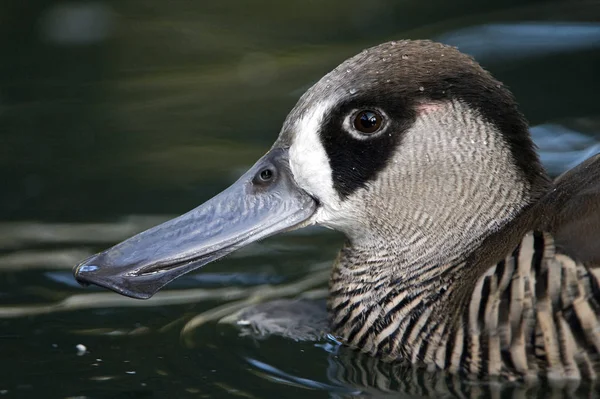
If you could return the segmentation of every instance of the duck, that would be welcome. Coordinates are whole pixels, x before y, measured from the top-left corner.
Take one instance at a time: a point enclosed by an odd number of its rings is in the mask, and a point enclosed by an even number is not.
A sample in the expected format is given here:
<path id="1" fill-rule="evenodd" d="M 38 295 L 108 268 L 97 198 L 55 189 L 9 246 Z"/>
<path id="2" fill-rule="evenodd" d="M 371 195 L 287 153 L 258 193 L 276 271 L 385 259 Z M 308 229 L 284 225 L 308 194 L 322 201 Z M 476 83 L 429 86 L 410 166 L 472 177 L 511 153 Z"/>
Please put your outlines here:
<path id="1" fill-rule="evenodd" d="M 94 284 L 133 298 L 146 299 L 178 277 L 258 240 L 283 232 L 317 224 L 341 232 L 346 238 L 330 272 L 327 304 L 329 332 L 344 345 L 382 360 L 472 377 L 532 381 L 542 378 L 561 380 L 597 380 L 600 367 L 600 153 L 553 180 L 541 165 L 527 122 L 510 90 L 470 57 L 454 47 L 426 40 L 399 40 L 368 48 L 343 62 L 305 92 L 288 115 L 272 148 L 230 187 L 198 207 L 178 217 L 140 233 L 76 265 L 73 274 L 82 285 Z"/>

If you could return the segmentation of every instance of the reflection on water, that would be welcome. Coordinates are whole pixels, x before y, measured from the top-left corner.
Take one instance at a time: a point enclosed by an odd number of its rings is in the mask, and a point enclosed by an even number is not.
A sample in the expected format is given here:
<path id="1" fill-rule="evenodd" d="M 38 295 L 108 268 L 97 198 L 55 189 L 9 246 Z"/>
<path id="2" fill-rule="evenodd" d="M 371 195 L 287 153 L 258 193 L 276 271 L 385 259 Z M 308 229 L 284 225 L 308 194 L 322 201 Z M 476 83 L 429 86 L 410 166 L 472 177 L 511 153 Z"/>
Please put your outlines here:
<path id="1" fill-rule="evenodd" d="M 594 23 L 558 23 L 554 22 L 550 24 L 543 23 L 493 24 L 466 28 L 444 34 L 435 39 L 450 45 L 459 46 L 461 50 L 473 56 L 480 62 L 496 62 L 541 57 L 556 54 L 564 55 L 580 51 L 594 51 L 600 47 L 600 24 Z"/>
<path id="2" fill-rule="evenodd" d="M 574 167 L 586 159 L 600 152 L 600 130 L 586 134 L 575 131 L 565 126 L 556 124 L 548 124 L 532 127 L 531 132 L 534 140 L 540 151 L 541 159 L 549 173 L 555 176 L 565 171 Z"/>
<path id="3" fill-rule="evenodd" d="M 597 2 L 477 1 L 435 2 L 378 0 L 367 5 L 360 1 L 288 2 L 254 2 L 252 7 L 236 0 L 223 3 L 104 1 L 69 2 L 56 1 L 6 2 L 0 15 L 0 42 L 5 53 L 0 68 L 0 165 L 4 177 L 0 206 L 0 397 L 244 397 L 248 398 L 319 397 L 589 397 L 590 385 L 518 387 L 492 383 L 476 384 L 457 378 L 383 363 L 350 351 L 313 328 L 297 341 L 288 339 L 289 331 L 265 338 L 254 325 L 257 315 L 248 311 L 256 304 L 293 297 L 315 305 L 291 314 L 303 328 L 321 320 L 329 266 L 341 242 L 341 236 L 317 228 L 269 239 L 178 280 L 149 301 L 136 301 L 93 287 L 82 289 L 71 277 L 70 268 L 82 258 L 201 203 L 225 187 L 269 148 L 285 115 L 304 90 L 343 59 L 367 46 L 397 38 L 432 38 L 451 43 L 474 56 L 512 88 L 533 126 L 532 133 L 548 169 L 554 176 L 600 150 L 600 116 L 598 110 L 600 55 L 599 7 Z"/>
<path id="4" fill-rule="evenodd" d="M 460 377 L 439 372 L 433 373 L 397 364 L 385 363 L 375 358 L 361 354 L 342 348 L 337 355 L 329 357 L 328 377 L 330 381 L 358 389 L 366 396 L 373 398 L 387 398 L 398 397 L 399 391 L 407 397 L 418 397 L 449 398 L 453 397 L 476 398 L 485 397 L 494 398 L 505 397 L 514 398 L 585 397 L 594 396 L 597 387 L 588 383 L 566 382 L 557 383 L 524 385 L 495 381 L 480 382 L 468 381 Z"/>
<path id="5" fill-rule="evenodd" d="M 115 23 L 114 19 L 115 17 L 108 6 L 101 2 L 93 2 L 90 1 L 81 3 L 69 3 L 65 2 L 54 5 L 45 10 L 40 19 L 39 24 L 40 24 L 39 31 L 42 40 L 57 45 L 88 45 L 104 41 L 111 35 Z"/>

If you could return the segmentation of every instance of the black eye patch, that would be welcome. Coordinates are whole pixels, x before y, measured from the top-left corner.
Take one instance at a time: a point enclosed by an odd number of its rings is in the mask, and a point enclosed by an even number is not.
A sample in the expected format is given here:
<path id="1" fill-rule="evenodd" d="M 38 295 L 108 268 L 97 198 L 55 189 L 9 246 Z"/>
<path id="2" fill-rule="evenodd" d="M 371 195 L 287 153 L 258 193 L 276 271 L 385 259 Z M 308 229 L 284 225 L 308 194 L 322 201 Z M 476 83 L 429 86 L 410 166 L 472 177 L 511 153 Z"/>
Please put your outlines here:
<path id="1" fill-rule="evenodd" d="M 332 171 L 332 176 L 334 188 L 342 198 L 346 198 L 358 189 L 366 186 L 367 182 L 374 180 L 379 172 L 386 166 L 395 150 L 399 145 L 405 131 L 415 122 L 416 114 L 413 105 L 407 101 L 405 97 L 385 96 L 370 96 L 366 95 L 353 98 L 341 104 L 325 117 L 320 132 L 320 138 L 328 157 Z M 385 113 L 385 121 L 386 127 L 383 133 L 363 139 L 353 137 L 343 126 L 344 121 L 352 111 L 378 109 Z"/>

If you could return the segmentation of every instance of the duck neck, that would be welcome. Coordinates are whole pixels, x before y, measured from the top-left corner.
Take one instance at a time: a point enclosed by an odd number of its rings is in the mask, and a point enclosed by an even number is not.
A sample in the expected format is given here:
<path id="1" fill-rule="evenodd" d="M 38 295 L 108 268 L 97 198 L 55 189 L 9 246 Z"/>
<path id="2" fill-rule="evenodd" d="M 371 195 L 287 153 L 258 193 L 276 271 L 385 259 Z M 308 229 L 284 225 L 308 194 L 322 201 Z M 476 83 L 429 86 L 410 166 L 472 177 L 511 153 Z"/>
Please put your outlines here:
<path id="1" fill-rule="evenodd" d="M 333 333 L 348 345 L 358 348 L 362 351 L 394 360 L 402 359 L 412 362 L 419 359 L 419 353 L 412 353 L 419 340 L 427 339 L 436 329 L 443 330 L 454 319 L 454 315 L 468 297 L 461 297 L 461 293 L 470 291 L 457 289 L 472 280 L 473 285 L 478 277 L 474 271 L 466 267 L 466 256 L 457 254 L 446 257 L 443 262 L 436 257 L 427 262 L 408 262 L 397 249 L 381 247 L 376 249 L 354 247 L 347 243 L 341 251 L 335 263 L 330 280 L 329 309 Z"/>

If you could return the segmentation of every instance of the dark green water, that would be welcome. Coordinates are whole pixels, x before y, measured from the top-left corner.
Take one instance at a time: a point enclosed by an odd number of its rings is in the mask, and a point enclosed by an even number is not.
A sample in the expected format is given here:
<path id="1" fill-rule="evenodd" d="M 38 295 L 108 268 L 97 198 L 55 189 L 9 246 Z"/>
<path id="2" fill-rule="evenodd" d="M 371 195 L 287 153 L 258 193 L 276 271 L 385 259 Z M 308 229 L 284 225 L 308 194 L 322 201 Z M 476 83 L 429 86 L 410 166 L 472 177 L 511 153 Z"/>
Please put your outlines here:
<path id="1" fill-rule="evenodd" d="M 514 91 L 531 124 L 546 165 L 555 175 L 600 149 L 600 3 L 596 1 L 406 1 L 379 0 L 372 2 L 349 0 L 268 2 L 220 1 L 36 1 L 4 0 L 0 6 L 0 358 L 0 398 L 128 398 L 235 397 L 260 398 L 437 396 L 434 385 L 451 396 L 498 397 L 500 388 L 388 367 L 338 347 L 333 342 L 303 343 L 275 337 L 264 340 L 238 336 L 236 328 L 216 321 L 248 302 L 307 292 L 318 297 L 326 286 L 323 276 L 341 241 L 340 235 L 315 229 L 269 239 L 175 282 L 159 296 L 144 303 L 94 288 L 81 288 L 72 280 L 70 270 L 75 262 L 167 217 L 191 209 L 223 189 L 270 147 L 286 114 L 304 90 L 343 59 L 371 45 L 399 38 L 430 38 L 448 42 L 473 55 Z M 548 386 L 528 390 L 502 387 L 503 397 L 545 394 Z M 556 396 L 583 396 L 586 386 L 574 393 L 555 392 Z"/>

